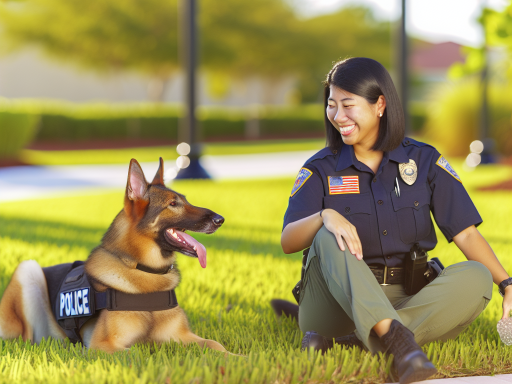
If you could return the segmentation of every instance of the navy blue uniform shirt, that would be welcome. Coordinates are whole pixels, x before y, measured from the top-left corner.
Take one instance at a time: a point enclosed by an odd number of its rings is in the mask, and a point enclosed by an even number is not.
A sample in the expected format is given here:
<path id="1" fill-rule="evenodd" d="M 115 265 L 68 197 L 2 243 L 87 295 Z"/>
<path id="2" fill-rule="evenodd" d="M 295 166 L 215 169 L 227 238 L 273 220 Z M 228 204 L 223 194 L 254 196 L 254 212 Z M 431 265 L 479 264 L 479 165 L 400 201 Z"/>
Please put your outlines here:
<path id="1" fill-rule="evenodd" d="M 428 251 L 435 247 L 437 240 L 430 213 L 449 242 L 460 232 L 472 225 L 478 226 L 482 220 L 458 176 L 437 150 L 429 145 L 406 137 L 401 145 L 391 152 L 385 152 L 377 173 L 373 172 L 368 166 L 357 160 L 352 146 L 344 145 L 338 150 L 332 151 L 325 147 L 306 162 L 300 172 L 289 200 L 289 205 L 285 215 L 283 229 L 288 224 L 316 213 L 325 208 L 334 209 L 346 218 L 355 226 L 362 245 L 363 259 L 367 264 L 379 264 L 391 267 L 401 266 L 405 256 L 416 242 L 424 249 Z M 408 163 L 411 158 L 417 165 L 417 178 L 412 185 L 405 184 L 400 174 L 399 163 Z M 399 197 L 395 191 L 396 180 L 398 179 Z"/>

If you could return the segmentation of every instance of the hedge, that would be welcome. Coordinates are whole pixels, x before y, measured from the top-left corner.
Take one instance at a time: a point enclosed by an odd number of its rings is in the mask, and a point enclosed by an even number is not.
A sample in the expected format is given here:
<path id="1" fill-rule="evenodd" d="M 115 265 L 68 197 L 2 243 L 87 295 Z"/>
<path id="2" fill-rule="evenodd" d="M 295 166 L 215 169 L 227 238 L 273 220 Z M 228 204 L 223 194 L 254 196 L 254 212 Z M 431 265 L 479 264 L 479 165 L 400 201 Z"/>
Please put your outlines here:
<path id="1" fill-rule="evenodd" d="M 0 105 L 0 160 L 5 159 L 13 159 L 17 157 L 19 153 L 26 145 L 32 141 L 36 133 L 39 117 L 37 113 L 33 113 L 33 105 L 29 102 L 24 102 L 12 103 L 4 100 Z"/>
<path id="2" fill-rule="evenodd" d="M 14 129 L 10 132 L 20 135 L 19 142 L 26 144 L 33 138 L 35 142 L 73 142 L 97 140 L 154 139 L 173 142 L 178 140 L 178 131 L 183 112 L 179 106 L 170 104 L 136 103 L 91 103 L 79 104 L 67 102 L 40 100 L 29 100 L 9 101 L 0 99 L 0 110 L 8 113 L 9 109 L 17 113 L 23 110 L 27 115 L 40 117 L 37 133 L 34 138 L 35 131 L 28 135 L 22 133 L 23 129 Z M 201 138 L 206 141 L 218 139 L 244 139 L 247 120 L 254 119 L 258 120 L 259 134 L 267 138 L 289 136 L 322 136 L 324 131 L 323 116 L 323 106 L 318 104 L 284 107 L 253 107 L 249 109 L 221 107 L 206 107 L 198 108 L 198 123 L 201 128 Z M 420 116 L 413 119 L 414 123 L 424 118 Z M 6 135 L 1 131 L 3 140 Z M 19 126 L 23 125 L 20 119 Z"/>
<path id="3" fill-rule="evenodd" d="M 72 141 L 137 138 L 178 140 L 178 129 L 182 115 L 181 109 L 174 105 L 158 105 L 146 103 L 134 104 L 101 104 L 41 103 L 40 109 L 41 119 L 40 128 L 36 138 L 37 142 L 52 141 Z M 322 134 L 323 130 L 322 109 L 318 104 L 298 107 L 259 107 L 256 113 L 261 134 L 266 136 L 301 133 Z M 198 109 L 198 122 L 201 127 L 202 137 L 205 140 L 230 137 L 235 138 L 244 138 L 247 119 L 254 117 L 254 112 L 250 113 L 243 109 L 236 108 L 217 108 L 205 107 Z"/>

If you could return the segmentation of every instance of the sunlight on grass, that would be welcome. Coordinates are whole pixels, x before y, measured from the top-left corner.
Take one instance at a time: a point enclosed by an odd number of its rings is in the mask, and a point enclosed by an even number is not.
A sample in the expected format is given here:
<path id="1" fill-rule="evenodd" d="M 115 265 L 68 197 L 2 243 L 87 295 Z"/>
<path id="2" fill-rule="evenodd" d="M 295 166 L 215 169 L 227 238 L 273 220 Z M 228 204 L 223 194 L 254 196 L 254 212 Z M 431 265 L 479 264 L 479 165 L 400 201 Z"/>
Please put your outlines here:
<path id="1" fill-rule="evenodd" d="M 151 383 L 278 383 L 356 382 L 382 383 L 389 379 L 391 359 L 381 355 L 374 356 L 359 350 L 344 350 L 338 347 L 323 356 L 302 354 L 299 349 L 302 333 L 289 319 L 276 321 L 268 301 L 276 297 L 292 300 L 291 289 L 300 277 L 300 254 L 284 255 L 279 244 L 282 221 L 293 179 L 246 181 L 175 181 L 171 187 L 184 194 L 192 204 L 207 207 L 224 216 L 227 222 L 213 235 L 199 234 L 195 236 L 208 249 L 208 268 L 202 269 L 196 259 L 180 255 L 177 259 L 183 279 L 177 290 L 178 300 L 187 313 L 193 331 L 202 336 L 220 341 L 228 350 L 244 356 L 227 356 L 211 351 L 203 351 L 195 346 L 186 347 L 172 343 L 161 345 L 136 345 L 127 352 L 111 355 L 82 349 L 79 345 L 49 341 L 34 346 L 22 341 L 0 341 L 0 383 L 82 383 L 87 382 L 110 383 L 126 382 Z M 116 190 L 107 193 L 4 203 L 0 205 L 0 294 L 4 290 L 16 265 L 22 260 L 34 259 L 44 266 L 86 258 L 91 249 L 97 245 L 109 224 L 122 207 L 123 190 Z M 501 314 L 501 299 L 495 286 L 492 300 L 481 316 L 455 341 L 429 343 L 423 348 L 440 370 L 438 377 L 508 373 L 512 372 L 512 349 L 502 344 L 495 329 Z M 479 229 L 489 242 L 508 271 L 512 271 L 512 230 L 509 223 L 512 212 L 512 192 L 478 192 L 475 187 L 499 181 L 511 176 L 510 168 L 489 165 L 470 173 L 458 172 L 485 221 Z M 439 244 L 431 254 L 440 258 L 445 265 L 463 261 L 464 257 L 454 244 L 449 244 L 438 230 Z"/>

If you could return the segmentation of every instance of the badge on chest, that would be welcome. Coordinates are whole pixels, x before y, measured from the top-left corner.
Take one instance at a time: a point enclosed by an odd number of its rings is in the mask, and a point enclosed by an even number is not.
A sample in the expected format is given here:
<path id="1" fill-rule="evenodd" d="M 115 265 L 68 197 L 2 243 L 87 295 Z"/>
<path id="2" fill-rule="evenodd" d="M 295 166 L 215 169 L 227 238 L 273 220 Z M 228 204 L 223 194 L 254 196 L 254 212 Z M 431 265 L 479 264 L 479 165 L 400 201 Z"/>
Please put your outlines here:
<path id="1" fill-rule="evenodd" d="M 329 192 L 330 195 L 343 194 L 360 194 L 359 183 L 359 176 L 328 176 Z"/>
<path id="2" fill-rule="evenodd" d="M 399 166 L 399 172 L 402 179 L 406 184 L 411 185 L 416 181 L 418 174 L 417 170 L 417 166 L 414 160 L 410 159 L 409 158 L 409 163 L 400 163 Z"/>

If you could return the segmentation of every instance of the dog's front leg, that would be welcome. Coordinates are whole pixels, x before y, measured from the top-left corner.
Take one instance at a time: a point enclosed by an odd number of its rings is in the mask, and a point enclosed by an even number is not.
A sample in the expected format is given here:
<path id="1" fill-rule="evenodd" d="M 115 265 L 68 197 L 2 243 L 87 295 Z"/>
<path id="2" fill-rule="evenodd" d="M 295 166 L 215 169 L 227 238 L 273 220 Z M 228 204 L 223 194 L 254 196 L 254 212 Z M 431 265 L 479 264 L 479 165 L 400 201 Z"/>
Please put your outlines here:
<path id="1" fill-rule="evenodd" d="M 111 353 L 129 348 L 138 341 L 143 341 L 148 333 L 151 322 L 151 315 L 147 312 L 134 312 L 130 311 L 116 312 L 112 312 L 104 311 L 99 317 L 92 334 L 89 347 L 92 349 L 97 349 Z"/>
<path id="2" fill-rule="evenodd" d="M 170 310 L 159 312 L 154 312 L 154 323 L 149 337 L 152 341 L 163 342 L 167 342 L 171 340 L 182 343 L 186 345 L 195 342 L 202 348 L 207 347 L 218 351 L 227 352 L 227 350 L 219 343 L 213 340 L 202 338 L 191 331 L 188 322 L 188 320 L 184 312 L 179 306 Z"/>

